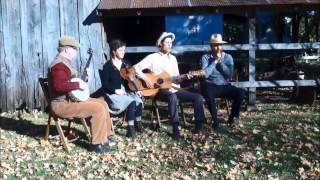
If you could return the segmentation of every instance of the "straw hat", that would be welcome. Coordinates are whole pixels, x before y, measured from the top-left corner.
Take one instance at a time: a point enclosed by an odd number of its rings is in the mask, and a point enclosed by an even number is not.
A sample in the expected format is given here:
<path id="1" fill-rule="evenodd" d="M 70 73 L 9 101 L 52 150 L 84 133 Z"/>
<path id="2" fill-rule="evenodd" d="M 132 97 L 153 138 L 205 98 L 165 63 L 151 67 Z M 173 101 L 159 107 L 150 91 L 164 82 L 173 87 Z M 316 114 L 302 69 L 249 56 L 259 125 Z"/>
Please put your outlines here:
<path id="1" fill-rule="evenodd" d="M 159 38 L 158 39 L 156 43 L 157 46 L 160 46 L 161 41 L 166 38 L 169 37 L 173 38 L 172 39 L 172 43 L 174 41 L 175 37 L 175 35 L 173 33 L 169 32 L 163 32 Z"/>
<path id="2" fill-rule="evenodd" d="M 222 40 L 222 35 L 220 34 L 212 34 L 209 42 L 211 44 L 224 44 L 228 42 Z"/>
<path id="3" fill-rule="evenodd" d="M 66 46 L 70 46 L 78 48 L 80 47 L 80 43 L 73 37 L 69 36 L 61 36 L 59 40 L 59 47 Z"/>

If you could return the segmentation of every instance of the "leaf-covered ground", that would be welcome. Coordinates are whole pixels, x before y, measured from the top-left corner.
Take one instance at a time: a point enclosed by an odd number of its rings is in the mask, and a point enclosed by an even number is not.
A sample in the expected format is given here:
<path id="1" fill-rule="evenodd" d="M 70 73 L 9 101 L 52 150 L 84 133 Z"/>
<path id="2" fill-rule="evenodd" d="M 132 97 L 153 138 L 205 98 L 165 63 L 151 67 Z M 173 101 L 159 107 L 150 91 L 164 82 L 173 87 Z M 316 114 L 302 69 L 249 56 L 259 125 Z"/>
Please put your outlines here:
<path id="1" fill-rule="evenodd" d="M 116 129 L 117 134 L 113 138 L 118 141 L 117 150 L 114 154 L 98 154 L 87 151 L 88 143 L 81 124 L 73 124 L 74 130 L 82 138 L 71 145 L 72 150 L 68 153 L 62 148 L 53 122 L 50 139 L 46 142 L 42 140 L 47 119 L 47 115 L 40 112 L 23 113 L 25 112 L 2 113 L 0 123 L 0 148 L 1 152 L 0 161 L 0 179 L 41 179 L 45 178 L 68 179 L 108 178 L 123 179 L 245 179 L 320 179 L 320 114 L 319 109 L 315 109 L 309 106 L 302 106 L 281 103 L 283 104 L 258 104 L 257 112 L 243 112 L 238 126 L 230 127 L 223 122 L 218 132 L 213 132 L 210 127 L 210 122 L 206 125 L 207 133 L 200 135 L 192 135 L 193 124 L 190 120 L 186 126 L 182 126 L 183 141 L 175 142 L 170 138 L 171 128 L 166 122 L 161 126 L 160 131 L 155 131 L 145 122 L 145 132 L 141 134 L 133 141 L 124 137 L 125 131 L 125 123 Z M 187 118 L 193 116 L 190 108 Z M 145 121 L 150 117 L 146 116 Z"/>

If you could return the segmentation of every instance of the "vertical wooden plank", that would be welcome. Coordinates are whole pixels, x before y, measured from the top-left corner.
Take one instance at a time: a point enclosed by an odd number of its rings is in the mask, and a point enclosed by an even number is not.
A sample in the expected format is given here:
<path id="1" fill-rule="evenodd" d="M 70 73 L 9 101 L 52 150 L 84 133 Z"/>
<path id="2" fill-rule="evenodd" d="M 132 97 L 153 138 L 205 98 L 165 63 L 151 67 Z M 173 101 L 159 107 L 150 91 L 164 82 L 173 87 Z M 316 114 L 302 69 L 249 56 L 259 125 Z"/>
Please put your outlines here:
<path id="1" fill-rule="evenodd" d="M 59 0 L 60 18 L 60 25 L 61 31 L 60 29 L 61 35 L 67 35 L 75 37 L 77 39 L 79 39 L 79 35 L 78 18 L 78 9 L 77 4 L 78 6 L 78 0 Z M 74 64 L 78 69 L 79 70 L 81 65 L 79 59 L 82 56 L 78 56 Z M 91 1 L 88 1 L 88 3 L 89 5 Z M 81 1 L 83 0 L 79 0 Z"/>
<path id="2" fill-rule="evenodd" d="M 96 0 L 88 1 L 82 0 L 78 2 L 79 22 L 79 30 L 81 45 L 80 53 L 82 58 L 81 59 L 82 65 L 86 63 L 87 57 L 87 50 L 89 47 L 93 49 L 93 58 L 90 65 L 90 70 L 92 75 L 90 81 L 91 82 L 90 87 L 90 91 L 92 92 L 101 87 L 100 76 L 99 78 L 98 69 L 101 69 L 104 63 L 103 54 L 103 46 L 101 34 L 102 34 L 101 29 L 102 24 L 98 22 L 100 19 L 96 14 L 95 10 L 100 1 Z M 83 70 L 83 65 L 80 70 Z"/>
<path id="3" fill-rule="evenodd" d="M 251 13 L 249 16 L 249 44 L 251 44 L 253 48 L 252 47 L 249 51 L 249 81 L 250 83 L 254 83 L 255 81 L 255 73 L 256 55 L 256 41 L 255 30 L 256 24 L 255 13 Z M 254 106 L 255 106 L 256 98 L 256 88 L 249 88 L 249 105 Z"/>
<path id="4" fill-rule="evenodd" d="M 59 1 L 45 0 L 41 0 L 41 13 L 42 19 L 41 17 L 42 31 L 42 37 L 43 61 L 44 65 L 43 74 L 44 78 L 47 74 L 48 66 L 52 61 L 56 55 L 57 54 L 58 40 L 60 36 L 60 16 Z"/>
<path id="5" fill-rule="evenodd" d="M 5 79 L 5 75 L 6 73 L 4 60 L 5 60 L 4 48 L 3 47 L 5 46 L 3 36 L 3 19 L 4 15 L 2 13 L 2 1 L 0 1 L 0 48 L 1 46 L 0 51 L 0 112 L 4 111 L 6 108 L 6 102 L 5 104 L 6 97 Z"/>
<path id="6" fill-rule="evenodd" d="M 6 0 L 2 1 L 1 0 L 3 31 L 3 42 L 6 44 L 3 46 L 4 56 L 4 62 L 3 64 L 5 68 L 4 71 L 5 75 L 3 81 L 4 85 L 3 87 L 6 95 L 5 99 L 0 99 L 7 102 L 5 110 L 13 110 L 21 104 L 21 96 L 20 81 L 19 77 L 21 76 L 21 61 L 22 57 L 21 52 L 20 16 L 20 6 L 19 1 L 13 1 Z"/>
<path id="7" fill-rule="evenodd" d="M 36 107 L 39 107 L 41 102 L 39 98 L 39 94 L 38 77 L 42 75 L 43 64 L 42 61 L 42 50 L 41 27 L 41 17 L 40 0 L 20 0 L 20 4 L 21 14 L 25 14 L 21 18 L 21 27 L 22 49 L 22 65 L 21 88 L 23 90 L 21 93 L 23 102 L 26 102 L 28 108 L 33 109 Z"/>
<path id="8" fill-rule="evenodd" d="M 41 59 L 42 65 L 42 72 L 39 76 L 43 77 L 47 77 L 48 67 L 48 66 L 53 60 L 57 53 L 58 40 L 60 36 L 60 28 L 59 7 L 59 1 L 45 0 L 40 0 L 41 12 L 41 28 L 42 50 L 42 61 Z M 44 109 L 46 105 L 45 103 L 45 99 L 41 89 L 39 91 L 42 100 L 41 109 Z M 39 83 L 37 87 L 40 87 Z"/>

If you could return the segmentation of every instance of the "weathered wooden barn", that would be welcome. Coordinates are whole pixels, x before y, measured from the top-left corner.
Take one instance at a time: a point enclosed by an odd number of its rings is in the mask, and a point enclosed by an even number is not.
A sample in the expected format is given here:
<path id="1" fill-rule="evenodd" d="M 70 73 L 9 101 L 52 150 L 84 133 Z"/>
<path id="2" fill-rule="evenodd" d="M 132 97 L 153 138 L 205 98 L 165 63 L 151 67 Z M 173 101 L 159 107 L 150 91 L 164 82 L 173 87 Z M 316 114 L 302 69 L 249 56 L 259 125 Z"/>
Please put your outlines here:
<path id="1" fill-rule="evenodd" d="M 71 35 L 77 37 L 82 45 L 76 66 L 81 71 L 86 61 L 88 48 L 91 47 L 94 51 L 93 61 L 91 65 L 94 76 L 90 87 L 92 92 L 100 87 L 98 71 L 105 61 L 103 54 L 108 54 L 108 40 L 115 37 L 120 37 L 128 42 L 127 52 L 129 56 L 133 54 L 135 58 L 141 58 L 147 53 L 157 51 L 157 48 L 153 45 L 159 34 L 165 30 L 165 16 L 227 14 L 231 19 L 235 15 L 240 14 L 245 17 L 245 21 L 247 28 L 245 39 L 239 43 L 226 45 L 225 49 L 232 52 L 239 51 L 245 51 L 248 55 L 247 59 L 248 79 L 235 83 L 239 86 L 248 88 L 249 94 L 249 103 L 254 104 L 256 88 L 261 87 L 304 86 L 316 86 L 316 80 L 293 80 L 257 81 L 255 77 L 256 71 L 256 52 L 265 50 L 320 49 L 319 36 L 316 42 L 290 43 L 283 43 L 281 38 L 272 43 L 258 43 L 256 36 L 256 14 L 261 11 L 282 12 L 289 12 L 293 13 L 305 10 L 320 12 L 320 2 L 316 0 L 257 0 L 253 1 L 237 0 L 220 1 L 200 0 L 102 0 L 93 0 L 89 1 L 83 0 L 23 0 L 14 1 L 6 0 L 0 0 L 0 11 L 0 107 L 1 111 L 13 110 L 24 105 L 31 109 L 45 106 L 43 95 L 38 83 L 38 78 L 46 76 L 48 65 L 55 56 L 58 38 L 62 35 Z M 201 45 L 181 45 L 175 46 L 174 50 L 177 54 L 186 52 L 199 53 L 209 50 L 209 46 L 205 44 Z"/>

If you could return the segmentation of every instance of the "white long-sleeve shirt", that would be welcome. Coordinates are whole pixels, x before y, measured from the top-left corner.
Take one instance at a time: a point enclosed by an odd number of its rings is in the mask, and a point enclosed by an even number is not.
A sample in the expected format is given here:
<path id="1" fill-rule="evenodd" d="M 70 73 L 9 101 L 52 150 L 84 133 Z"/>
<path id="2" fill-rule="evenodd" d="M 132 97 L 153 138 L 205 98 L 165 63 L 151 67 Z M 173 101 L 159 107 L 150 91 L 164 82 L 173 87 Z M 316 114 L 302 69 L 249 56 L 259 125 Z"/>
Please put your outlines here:
<path id="1" fill-rule="evenodd" d="M 160 52 L 156 52 L 158 53 L 153 53 L 147 56 L 142 60 L 134 66 L 135 69 L 139 77 L 144 78 L 144 75 L 142 71 L 145 69 L 149 69 L 150 71 L 156 75 L 157 75 L 163 72 L 163 71 L 167 72 L 170 76 L 178 76 L 180 75 L 178 67 L 178 65 L 176 57 L 170 54 L 164 54 Z M 172 83 L 173 86 L 179 88 L 180 86 L 176 84 Z M 178 91 L 172 88 L 169 90 L 172 92 Z"/>

